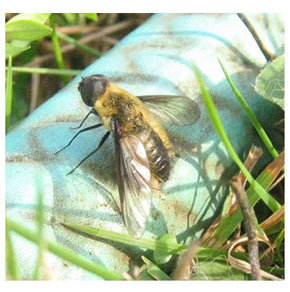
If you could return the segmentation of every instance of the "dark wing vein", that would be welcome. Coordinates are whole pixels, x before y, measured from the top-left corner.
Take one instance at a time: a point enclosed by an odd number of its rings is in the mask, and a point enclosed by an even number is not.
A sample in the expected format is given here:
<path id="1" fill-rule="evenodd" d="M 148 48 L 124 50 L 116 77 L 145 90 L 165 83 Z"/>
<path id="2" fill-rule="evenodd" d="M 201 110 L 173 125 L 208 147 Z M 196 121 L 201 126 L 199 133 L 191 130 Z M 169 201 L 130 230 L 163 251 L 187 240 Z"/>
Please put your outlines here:
<path id="1" fill-rule="evenodd" d="M 157 117 L 161 122 L 181 126 L 185 126 L 190 125 L 198 121 L 200 117 L 200 110 L 198 104 L 187 97 L 183 96 L 165 95 L 161 95 L 153 96 L 138 96 L 146 105 L 149 109 L 151 113 Z"/>
<path id="2" fill-rule="evenodd" d="M 117 127 L 114 131 L 115 133 L 115 144 L 118 163 L 118 183 L 122 212 L 125 224 L 129 232 L 136 237 L 141 237 L 146 228 L 147 221 L 150 214 L 152 191 L 150 167 L 145 148 L 141 141 L 135 135 L 126 135 L 122 134 L 121 126 L 117 121 Z"/>

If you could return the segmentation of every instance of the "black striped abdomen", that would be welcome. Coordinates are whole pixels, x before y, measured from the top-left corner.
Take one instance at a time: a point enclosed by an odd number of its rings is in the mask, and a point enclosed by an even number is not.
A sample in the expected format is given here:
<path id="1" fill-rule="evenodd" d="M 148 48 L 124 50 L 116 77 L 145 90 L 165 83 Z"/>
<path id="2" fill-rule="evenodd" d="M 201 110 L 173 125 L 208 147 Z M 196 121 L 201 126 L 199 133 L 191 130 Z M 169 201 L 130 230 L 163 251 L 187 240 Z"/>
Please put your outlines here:
<path id="1" fill-rule="evenodd" d="M 169 177 L 170 171 L 170 162 L 168 152 L 159 136 L 150 128 L 140 128 L 140 136 L 141 140 L 144 145 L 150 165 L 151 170 L 158 181 L 167 181 Z"/>

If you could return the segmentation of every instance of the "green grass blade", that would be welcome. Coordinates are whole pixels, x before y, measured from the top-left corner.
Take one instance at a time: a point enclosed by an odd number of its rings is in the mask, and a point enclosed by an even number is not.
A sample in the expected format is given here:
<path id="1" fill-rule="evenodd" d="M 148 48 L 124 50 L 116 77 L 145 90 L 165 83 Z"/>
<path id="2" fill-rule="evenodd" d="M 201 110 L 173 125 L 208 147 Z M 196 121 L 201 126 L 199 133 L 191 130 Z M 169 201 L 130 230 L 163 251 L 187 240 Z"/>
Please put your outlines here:
<path id="1" fill-rule="evenodd" d="M 27 73 L 32 74 L 34 73 L 39 74 L 56 75 L 75 76 L 81 73 L 83 71 L 79 70 L 72 70 L 64 69 L 66 70 L 58 69 L 44 68 L 26 67 L 12 67 L 12 72 Z M 8 70 L 8 66 L 4 69 Z"/>
<path id="2" fill-rule="evenodd" d="M 238 208 L 233 214 L 224 216 L 221 220 L 217 229 L 213 233 L 211 237 L 205 242 L 205 246 L 210 243 L 216 246 L 222 246 L 228 239 L 237 227 L 243 220 L 243 216 L 240 208 Z M 262 185 L 266 189 L 268 189 L 274 181 L 284 166 L 284 153 L 281 153 L 278 158 L 277 158 L 269 165 L 265 168 L 261 174 L 257 177 L 256 181 Z M 258 202 L 260 198 L 251 185 L 247 191 L 250 206 L 254 207 L 257 202 Z"/>
<path id="3" fill-rule="evenodd" d="M 98 14 L 96 13 L 83 13 L 85 17 L 91 20 L 96 21 L 98 20 Z"/>
<path id="4" fill-rule="evenodd" d="M 73 38 L 63 34 L 59 32 L 56 32 L 57 36 L 64 41 L 75 46 L 92 55 L 96 57 L 100 57 L 102 54 L 102 53 L 98 51 L 93 49 L 86 45 L 81 43 Z"/>
<path id="5" fill-rule="evenodd" d="M 279 233 L 275 240 L 274 241 L 273 245 L 276 246 L 276 250 L 277 258 L 281 267 L 282 266 L 284 265 L 284 260 L 280 250 L 281 246 L 284 241 L 285 237 L 285 228 L 283 228 Z"/>
<path id="6" fill-rule="evenodd" d="M 6 93 L 5 100 L 6 98 L 5 117 L 5 124 L 6 122 L 5 128 L 6 134 L 9 130 L 11 113 L 12 102 L 13 94 L 13 84 L 12 65 L 12 58 L 11 54 L 8 58 L 8 66 L 6 76 Z"/>
<path id="7" fill-rule="evenodd" d="M 161 240 L 155 239 L 150 239 L 142 238 L 138 239 L 134 238 L 128 234 L 124 234 L 111 231 L 103 230 L 85 225 L 81 225 L 70 223 L 63 223 L 63 225 L 74 230 L 99 238 L 105 239 L 141 248 L 160 252 L 162 251 L 165 253 L 173 255 L 176 254 L 180 254 L 187 250 L 187 245 L 183 244 L 176 243 L 170 242 L 165 242 Z M 227 255 L 227 251 L 219 249 L 212 248 L 208 248 L 200 247 L 197 254 L 198 258 L 219 258 L 222 260 L 226 260 Z M 242 259 L 246 259 L 242 253 L 232 253 L 236 257 Z"/>
<path id="8" fill-rule="evenodd" d="M 250 173 L 246 168 L 238 156 L 229 140 L 219 117 L 217 110 L 211 97 L 201 76 L 201 74 L 198 68 L 194 66 L 195 73 L 199 84 L 201 89 L 202 95 L 203 98 L 210 117 L 214 126 L 227 150 L 230 155 L 234 161 L 238 166 L 245 176 L 253 188 L 268 207 L 273 212 L 277 211 L 281 206 L 258 182 L 254 180 L 254 179 Z"/>
<path id="9" fill-rule="evenodd" d="M 42 264 L 43 256 L 45 249 L 44 238 L 43 233 L 44 235 L 44 225 L 45 227 L 44 220 L 44 213 L 43 194 L 42 189 L 40 185 L 39 184 L 39 180 L 37 180 L 37 215 L 38 235 L 38 254 L 34 273 L 33 278 L 34 280 L 38 280 L 40 277 L 40 269 Z"/>
<path id="10" fill-rule="evenodd" d="M 244 110 L 248 116 L 251 122 L 267 148 L 271 155 L 275 158 L 279 155 L 265 131 L 261 125 L 253 112 L 242 95 L 237 88 L 234 83 L 221 61 L 219 59 L 219 62 L 226 77 L 237 99 Z"/>
<path id="11" fill-rule="evenodd" d="M 50 18 L 50 24 L 52 29 L 52 33 L 51 35 L 54 51 L 54 53 L 58 67 L 63 70 L 65 69 L 65 65 L 63 59 L 61 48 L 57 34 L 56 29 L 55 15 L 51 13 Z M 64 75 L 62 78 L 64 84 L 65 84 L 69 81 L 68 80 Z"/>
<path id="12" fill-rule="evenodd" d="M 118 233 L 113 231 L 102 230 L 97 228 L 65 222 L 63 225 L 86 234 L 92 235 L 99 238 L 106 239 L 121 243 L 146 249 L 162 251 L 162 250 L 168 254 L 176 254 L 181 252 L 186 249 L 186 245 L 170 242 L 166 242 L 158 240 L 153 239 L 149 239 L 143 238 L 137 239 L 127 234 Z"/>
<path id="13" fill-rule="evenodd" d="M 47 248 L 48 251 L 69 262 L 81 268 L 97 275 L 101 277 L 106 280 L 124 280 L 123 276 L 113 271 L 111 271 L 99 265 L 76 254 L 70 250 L 58 244 L 53 243 L 46 239 L 43 239 L 43 242 Z M 27 239 L 37 244 L 38 242 L 38 232 L 33 231 L 19 224 L 8 218 L 7 217 L 6 222 L 11 231 L 13 231 Z"/>
<path id="14" fill-rule="evenodd" d="M 148 273 L 157 280 L 172 280 L 171 278 L 158 267 L 148 259 L 146 257 L 142 256 L 141 257 L 142 259 L 146 265 L 148 270 Z"/>
<path id="15" fill-rule="evenodd" d="M 7 276 L 9 280 L 18 280 L 19 278 L 19 273 L 17 265 L 13 247 L 11 241 L 9 225 L 8 227 L 6 223 L 6 231 L 5 229 L 6 237 L 6 276 Z"/>

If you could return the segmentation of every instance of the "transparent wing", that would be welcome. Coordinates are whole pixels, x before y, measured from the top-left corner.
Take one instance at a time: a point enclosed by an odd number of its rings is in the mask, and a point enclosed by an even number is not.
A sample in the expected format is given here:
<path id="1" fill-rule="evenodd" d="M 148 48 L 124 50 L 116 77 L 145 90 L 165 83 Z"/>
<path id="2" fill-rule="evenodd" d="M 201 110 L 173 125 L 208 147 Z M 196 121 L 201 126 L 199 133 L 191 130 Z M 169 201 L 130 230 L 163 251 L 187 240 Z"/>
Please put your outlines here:
<path id="1" fill-rule="evenodd" d="M 150 96 L 138 96 L 146 105 L 149 109 L 151 113 L 157 117 L 161 122 L 169 124 L 181 126 L 185 126 L 190 125 L 198 121 L 200 117 L 200 110 L 198 104 L 187 97 L 183 96 L 165 95 L 160 95 L 154 96 L 148 95 Z"/>
<path id="2" fill-rule="evenodd" d="M 152 193 L 151 176 L 149 163 L 144 146 L 140 140 L 136 136 L 123 134 L 119 123 L 116 122 L 113 128 L 115 139 L 115 146 L 117 158 L 118 185 L 120 197 L 122 213 L 125 224 L 130 234 L 140 239 L 146 228 L 147 222 L 150 213 Z"/>

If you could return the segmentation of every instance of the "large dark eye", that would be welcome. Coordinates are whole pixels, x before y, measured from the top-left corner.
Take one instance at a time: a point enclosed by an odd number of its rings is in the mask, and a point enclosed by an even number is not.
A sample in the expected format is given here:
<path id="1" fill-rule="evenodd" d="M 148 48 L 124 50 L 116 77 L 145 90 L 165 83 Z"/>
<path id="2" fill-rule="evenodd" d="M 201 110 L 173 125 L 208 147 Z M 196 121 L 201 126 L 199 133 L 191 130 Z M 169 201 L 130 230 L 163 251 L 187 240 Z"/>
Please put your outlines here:
<path id="1" fill-rule="evenodd" d="M 92 75 L 92 76 L 84 78 L 79 84 L 78 89 L 85 104 L 89 106 L 93 107 L 98 97 L 102 95 L 105 92 L 108 81 L 106 77 L 103 75 Z"/>

